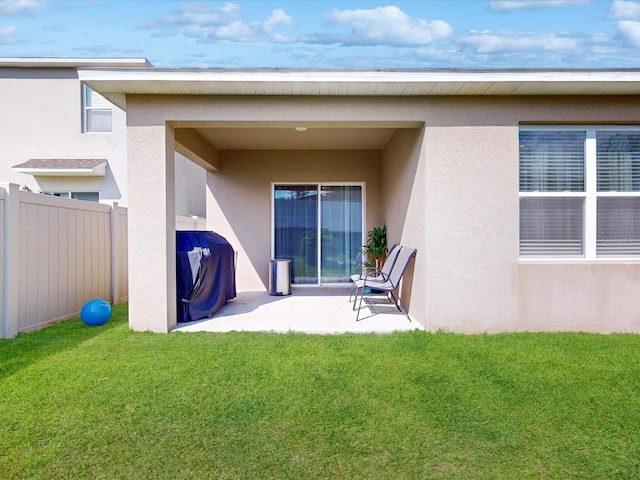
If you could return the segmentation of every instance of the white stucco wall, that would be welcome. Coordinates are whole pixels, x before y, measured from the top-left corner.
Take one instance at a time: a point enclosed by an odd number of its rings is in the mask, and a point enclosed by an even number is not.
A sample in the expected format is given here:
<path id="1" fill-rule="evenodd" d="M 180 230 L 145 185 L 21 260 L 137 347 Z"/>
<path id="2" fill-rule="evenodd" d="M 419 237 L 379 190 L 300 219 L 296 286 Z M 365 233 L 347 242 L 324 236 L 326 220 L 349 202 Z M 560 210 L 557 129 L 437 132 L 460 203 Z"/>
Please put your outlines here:
<path id="1" fill-rule="evenodd" d="M 114 106 L 112 119 L 113 133 L 82 133 L 82 88 L 74 69 L 5 68 L 0 73 L 0 146 L 0 180 L 28 186 L 33 192 L 58 190 L 101 191 L 101 201 L 108 203 L 115 201 L 127 205 L 126 140 L 126 113 Z M 38 177 L 13 171 L 11 167 L 32 159 L 108 159 L 109 166 L 105 177 Z"/>
<path id="2" fill-rule="evenodd" d="M 113 106 L 112 133 L 82 133 L 82 88 L 74 68 L 0 68 L 0 170 L 0 181 L 13 183 L 29 187 L 33 192 L 100 191 L 100 202 L 110 204 L 116 200 L 121 206 L 128 206 L 126 111 Z M 178 215 L 205 215 L 205 171 L 180 155 L 176 153 L 176 211 Z M 37 176 L 15 172 L 11 167 L 32 159 L 108 159 L 108 167 L 105 177 Z"/>
<path id="3" fill-rule="evenodd" d="M 176 152 L 175 165 L 176 205 L 176 214 L 183 216 L 197 216 L 202 218 L 206 217 L 206 173 L 204 169 Z"/>

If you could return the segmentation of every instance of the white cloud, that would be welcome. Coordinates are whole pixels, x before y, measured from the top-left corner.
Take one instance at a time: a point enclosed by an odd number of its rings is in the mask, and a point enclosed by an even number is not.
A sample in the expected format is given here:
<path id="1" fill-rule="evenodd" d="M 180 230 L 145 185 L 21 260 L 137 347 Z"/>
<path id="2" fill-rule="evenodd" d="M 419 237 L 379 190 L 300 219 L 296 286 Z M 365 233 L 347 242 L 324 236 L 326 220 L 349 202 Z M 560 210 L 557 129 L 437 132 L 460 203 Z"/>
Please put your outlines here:
<path id="1" fill-rule="evenodd" d="M 0 17 L 7 16 L 32 15 L 45 9 L 45 0 L 0 0 Z"/>
<path id="2" fill-rule="evenodd" d="M 640 17 L 640 3 L 635 1 L 621 0 L 614 0 L 611 5 L 609 10 L 609 14 L 610 18 L 617 19 L 631 19 Z"/>
<path id="3" fill-rule="evenodd" d="M 551 8 L 558 8 L 568 6 L 588 4 L 591 3 L 591 0 L 490 0 L 489 5 L 491 10 L 502 11 L 506 11 L 532 9 Z"/>
<path id="4" fill-rule="evenodd" d="M 439 20 L 428 22 L 422 19 L 410 17 L 397 7 L 391 6 L 367 10 L 356 9 L 334 10 L 327 15 L 328 20 L 338 25 L 348 27 L 351 31 L 339 33 L 318 33 L 302 36 L 296 35 L 287 30 L 294 24 L 294 19 L 282 9 L 275 9 L 264 19 L 250 23 L 244 20 L 244 13 L 238 5 L 231 3 L 226 3 L 218 7 L 212 7 L 205 3 L 191 2 L 183 5 L 175 13 L 140 26 L 144 28 L 157 30 L 155 37 L 187 37 L 203 43 L 210 43 L 222 40 L 246 43 L 267 42 L 285 44 L 300 43 L 334 45 L 362 45 L 423 46 L 435 40 L 450 36 L 454 29 L 446 22 Z"/>
<path id="5" fill-rule="evenodd" d="M 141 28 L 158 29 L 157 35 L 162 37 L 183 35 L 206 43 L 224 40 L 239 42 L 284 42 L 295 41 L 292 37 L 287 36 L 280 32 L 276 31 L 279 27 L 290 24 L 294 20 L 281 9 L 276 9 L 264 20 L 248 24 L 243 20 L 244 12 L 237 4 L 227 3 L 217 7 L 212 7 L 204 3 L 190 2 L 181 6 L 177 12 L 141 26 Z"/>
<path id="6" fill-rule="evenodd" d="M 16 26 L 12 25 L 8 25 L 4 26 L 0 26 L 0 45 L 2 45 L 18 43 L 19 40 L 18 35 L 18 30 Z"/>
<path id="7" fill-rule="evenodd" d="M 554 34 L 537 34 L 506 32 L 488 32 L 490 31 L 476 32 L 473 31 L 459 39 L 459 43 L 470 48 L 479 54 L 514 52 L 531 52 L 544 51 L 548 52 L 569 51 L 575 50 L 581 43 L 580 39 Z"/>
<path id="8" fill-rule="evenodd" d="M 351 28 L 351 35 L 337 35 L 315 36 L 322 43 L 329 43 L 333 42 L 348 45 L 379 45 L 404 46 L 420 46 L 425 45 L 435 40 L 450 36 L 453 32 L 453 28 L 447 23 L 441 20 L 437 20 L 429 22 L 422 19 L 410 17 L 397 7 L 393 6 L 388 6 L 367 10 L 335 10 L 326 15 L 329 20 L 336 23 L 346 25 Z"/>
<path id="9" fill-rule="evenodd" d="M 617 23 L 617 28 L 621 33 L 630 43 L 636 47 L 640 47 L 640 22 L 628 20 L 624 20 Z"/>
<path id="10" fill-rule="evenodd" d="M 164 24 L 169 25 L 206 25 L 210 26 L 223 25 L 231 21 L 241 17 L 242 12 L 239 6 L 231 3 L 225 3 L 218 7 L 209 7 L 207 4 L 195 2 L 189 2 L 182 5 L 175 14 L 168 15 L 153 23 L 152 25 Z"/>

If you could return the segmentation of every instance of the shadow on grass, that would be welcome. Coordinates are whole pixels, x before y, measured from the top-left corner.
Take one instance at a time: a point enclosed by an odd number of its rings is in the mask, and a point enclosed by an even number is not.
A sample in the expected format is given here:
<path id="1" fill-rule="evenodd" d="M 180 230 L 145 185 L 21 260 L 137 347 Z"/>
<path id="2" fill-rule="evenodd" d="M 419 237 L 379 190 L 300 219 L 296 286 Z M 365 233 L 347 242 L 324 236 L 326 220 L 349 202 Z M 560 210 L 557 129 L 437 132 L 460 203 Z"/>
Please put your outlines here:
<path id="1" fill-rule="evenodd" d="M 62 321 L 40 330 L 28 333 L 21 333 L 13 339 L 0 339 L 0 380 L 5 378 L 47 357 L 75 347 L 80 344 L 105 333 L 127 322 L 128 304 L 124 303 L 114 307 L 111 319 L 103 325 L 97 326 L 91 326 L 84 324 L 78 316 Z"/>

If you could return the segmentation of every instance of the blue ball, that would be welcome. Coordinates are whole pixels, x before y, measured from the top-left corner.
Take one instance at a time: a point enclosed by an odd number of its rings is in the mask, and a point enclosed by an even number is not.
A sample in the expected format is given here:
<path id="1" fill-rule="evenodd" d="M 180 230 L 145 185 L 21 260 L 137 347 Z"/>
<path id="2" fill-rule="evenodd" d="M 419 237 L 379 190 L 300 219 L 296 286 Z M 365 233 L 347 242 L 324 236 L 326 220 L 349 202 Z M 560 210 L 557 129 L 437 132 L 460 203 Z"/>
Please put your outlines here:
<path id="1" fill-rule="evenodd" d="M 95 299 L 86 303 L 82 308 L 80 314 L 81 319 L 85 324 L 95 326 L 102 325 L 110 319 L 112 314 L 112 309 L 110 303 L 101 299 Z"/>

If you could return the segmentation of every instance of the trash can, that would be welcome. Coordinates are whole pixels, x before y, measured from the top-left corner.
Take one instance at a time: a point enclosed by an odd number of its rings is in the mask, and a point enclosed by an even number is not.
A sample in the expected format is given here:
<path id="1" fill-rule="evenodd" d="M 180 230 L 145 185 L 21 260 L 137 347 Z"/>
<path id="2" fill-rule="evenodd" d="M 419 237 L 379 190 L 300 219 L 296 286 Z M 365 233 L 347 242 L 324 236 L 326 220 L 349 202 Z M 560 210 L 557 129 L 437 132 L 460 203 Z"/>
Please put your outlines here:
<path id="1" fill-rule="evenodd" d="M 270 261 L 269 284 L 269 295 L 274 295 L 279 296 L 291 294 L 291 282 L 290 278 L 291 270 L 291 260 L 287 259 L 273 259 Z"/>

